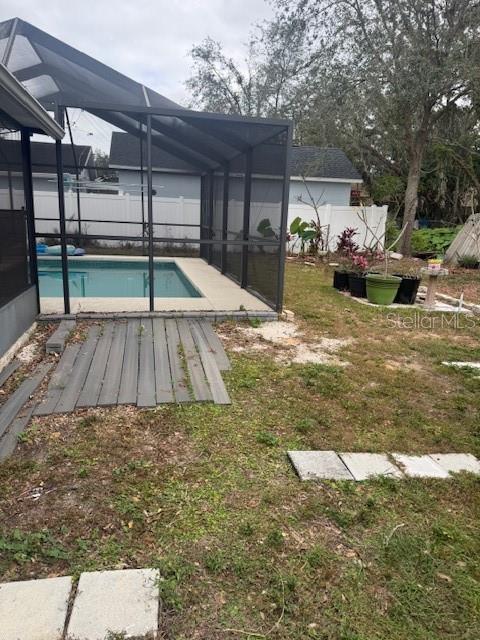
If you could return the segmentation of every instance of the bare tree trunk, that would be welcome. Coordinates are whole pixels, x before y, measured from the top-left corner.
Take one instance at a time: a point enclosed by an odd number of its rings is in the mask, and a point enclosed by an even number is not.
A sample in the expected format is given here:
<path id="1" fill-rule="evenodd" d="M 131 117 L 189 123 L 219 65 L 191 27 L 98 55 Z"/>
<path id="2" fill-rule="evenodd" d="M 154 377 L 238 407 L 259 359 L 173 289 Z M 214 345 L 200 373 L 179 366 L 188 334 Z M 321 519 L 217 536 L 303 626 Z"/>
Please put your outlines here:
<path id="1" fill-rule="evenodd" d="M 407 224 L 399 250 L 405 255 L 411 255 L 411 240 L 418 203 L 418 193 L 424 147 L 423 145 L 416 145 L 411 155 L 405 195 L 404 213 L 403 220 L 403 225 Z"/>

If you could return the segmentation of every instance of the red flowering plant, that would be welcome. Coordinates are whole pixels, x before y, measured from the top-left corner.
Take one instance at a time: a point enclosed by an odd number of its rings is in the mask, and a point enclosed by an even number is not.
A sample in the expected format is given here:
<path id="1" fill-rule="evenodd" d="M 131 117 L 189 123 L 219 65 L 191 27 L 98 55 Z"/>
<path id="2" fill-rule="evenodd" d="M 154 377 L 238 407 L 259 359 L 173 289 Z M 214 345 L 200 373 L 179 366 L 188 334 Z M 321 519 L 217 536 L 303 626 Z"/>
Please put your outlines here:
<path id="1" fill-rule="evenodd" d="M 351 271 L 358 274 L 364 274 L 368 269 L 369 265 L 368 260 L 365 255 L 360 254 L 356 253 L 356 254 L 351 255 Z"/>

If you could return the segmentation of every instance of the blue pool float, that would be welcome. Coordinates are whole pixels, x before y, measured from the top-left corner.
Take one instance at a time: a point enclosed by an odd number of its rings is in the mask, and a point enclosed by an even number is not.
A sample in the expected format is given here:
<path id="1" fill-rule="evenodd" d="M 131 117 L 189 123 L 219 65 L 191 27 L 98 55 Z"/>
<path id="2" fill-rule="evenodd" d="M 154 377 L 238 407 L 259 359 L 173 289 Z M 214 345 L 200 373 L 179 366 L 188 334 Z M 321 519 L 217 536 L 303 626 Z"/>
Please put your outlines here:
<path id="1" fill-rule="evenodd" d="M 56 256 L 61 255 L 61 245 L 55 245 L 51 246 L 47 246 L 47 255 L 52 255 Z M 67 253 L 67 255 L 74 255 L 75 250 L 75 246 L 73 245 L 66 245 Z"/>

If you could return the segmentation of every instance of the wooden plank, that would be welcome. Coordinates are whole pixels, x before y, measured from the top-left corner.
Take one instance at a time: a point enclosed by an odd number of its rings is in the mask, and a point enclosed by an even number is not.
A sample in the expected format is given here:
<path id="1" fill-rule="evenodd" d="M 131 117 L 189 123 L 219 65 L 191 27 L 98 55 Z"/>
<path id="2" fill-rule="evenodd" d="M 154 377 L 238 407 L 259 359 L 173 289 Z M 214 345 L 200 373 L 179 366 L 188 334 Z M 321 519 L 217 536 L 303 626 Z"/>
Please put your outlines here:
<path id="1" fill-rule="evenodd" d="M 185 320 L 178 320 L 177 324 L 180 337 L 194 395 L 195 401 L 212 401 L 212 396 L 207 379 L 206 379 L 204 370 L 192 336 L 189 323 Z"/>
<path id="2" fill-rule="evenodd" d="M 208 347 L 213 354 L 217 363 L 218 368 L 222 371 L 229 370 L 231 369 L 231 364 L 220 339 L 210 322 L 204 320 L 198 323 L 205 336 Z"/>
<path id="3" fill-rule="evenodd" d="M 1 388 L 10 377 L 21 365 L 21 361 L 17 359 L 13 359 L 0 373 L 0 386 Z"/>
<path id="4" fill-rule="evenodd" d="M 32 416 L 36 405 L 35 403 L 30 406 L 22 409 L 6 431 L 0 441 L 0 462 L 9 457 L 14 451 L 18 442 L 18 436 L 25 431 Z"/>
<path id="5" fill-rule="evenodd" d="M 5 433 L 24 405 L 35 391 L 54 364 L 49 362 L 39 365 L 31 376 L 26 379 L 6 401 L 3 405 L 0 411 L 0 438 Z"/>
<path id="6" fill-rule="evenodd" d="M 46 343 L 46 354 L 55 353 L 62 353 L 64 349 L 65 343 L 76 324 L 75 320 L 62 320 L 58 327 L 48 339 Z"/>
<path id="7" fill-rule="evenodd" d="M 155 367 L 152 320 L 148 318 L 141 319 L 140 342 L 139 371 L 138 378 L 138 392 L 137 405 L 140 407 L 149 407 L 156 406 L 155 373 Z"/>
<path id="8" fill-rule="evenodd" d="M 90 368 L 100 331 L 100 327 L 97 325 L 89 327 L 87 338 L 81 347 L 75 362 L 75 365 L 69 377 L 65 382 L 65 386 L 53 413 L 67 413 L 73 411 L 83 387 Z"/>
<path id="9" fill-rule="evenodd" d="M 156 400 L 158 404 L 163 403 L 173 403 L 174 399 L 171 376 L 167 341 L 166 334 L 165 320 L 160 318 L 153 318 L 153 325 L 154 347 Z"/>
<path id="10" fill-rule="evenodd" d="M 173 389 L 176 402 L 189 402 L 191 399 L 183 366 L 180 356 L 180 341 L 177 324 L 174 319 L 167 319 L 165 323 L 169 358 Z"/>
<path id="11" fill-rule="evenodd" d="M 114 333 L 103 384 L 98 401 L 98 406 L 112 406 L 117 404 L 124 358 L 127 324 L 120 321 L 115 323 Z"/>
<path id="12" fill-rule="evenodd" d="M 89 370 L 82 389 L 76 404 L 77 407 L 95 407 L 97 404 L 104 378 L 108 359 L 110 353 L 112 342 L 114 326 L 113 320 L 103 325 L 103 332 L 98 340 Z"/>
<path id="13" fill-rule="evenodd" d="M 70 378 L 77 357 L 81 346 L 80 342 L 73 344 L 69 344 L 62 355 L 52 376 L 45 397 L 36 407 L 34 413 L 39 416 L 46 415 L 53 413 L 63 391 Z"/>
<path id="14" fill-rule="evenodd" d="M 205 374 L 209 383 L 214 402 L 218 404 L 230 404 L 231 402 L 219 369 L 215 359 L 209 348 L 204 335 L 200 327 L 198 322 L 191 321 L 191 330 L 200 355 Z"/>
<path id="15" fill-rule="evenodd" d="M 127 327 L 125 347 L 123 365 L 118 398 L 118 404 L 135 404 L 137 401 L 138 365 L 139 367 L 139 337 L 140 323 L 139 319 L 132 319 L 127 322 Z"/>

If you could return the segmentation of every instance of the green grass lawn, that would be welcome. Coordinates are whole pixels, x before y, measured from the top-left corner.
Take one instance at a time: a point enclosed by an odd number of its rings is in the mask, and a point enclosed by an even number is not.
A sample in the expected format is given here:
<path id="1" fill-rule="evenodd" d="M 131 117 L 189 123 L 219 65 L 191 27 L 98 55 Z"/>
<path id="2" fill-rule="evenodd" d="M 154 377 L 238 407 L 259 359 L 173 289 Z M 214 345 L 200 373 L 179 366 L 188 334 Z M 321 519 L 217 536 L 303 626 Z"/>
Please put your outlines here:
<path id="1" fill-rule="evenodd" d="M 159 566 L 164 638 L 179 640 L 246 638 L 348 640 L 478 640 L 480 636 L 480 479 L 465 474 L 448 481 L 436 480 L 300 483 L 286 458 L 286 450 L 315 448 L 353 451 L 470 452 L 480 457 L 480 382 L 474 375 L 441 366 L 441 360 L 480 359 L 480 328 L 473 326 L 447 326 L 440 316 L 428 316 L 407 310 L 396 316 L 346 299 L 332 289 L 330 271 L 291 263 L 287 267 L 286 306 L 294 311 L 305 340 L 314 341 L 322 337 L 354 339 L 337 354 L 348 366 L 280 364 L 272 350 L 231 352 L 232 370 L 225 377 L 233 405 L 165 406 L 149 412 L 128 408 L 87 410 L 76 415 L 35 419 L 14 456 L 0 467 L 0 574 L 3 580 L 25 579 L 107 568 Z"/>

